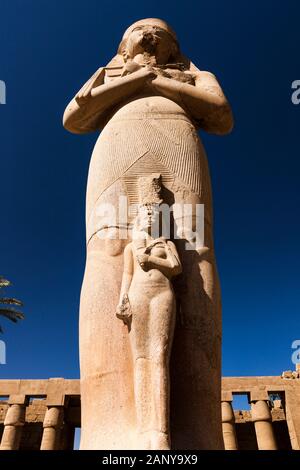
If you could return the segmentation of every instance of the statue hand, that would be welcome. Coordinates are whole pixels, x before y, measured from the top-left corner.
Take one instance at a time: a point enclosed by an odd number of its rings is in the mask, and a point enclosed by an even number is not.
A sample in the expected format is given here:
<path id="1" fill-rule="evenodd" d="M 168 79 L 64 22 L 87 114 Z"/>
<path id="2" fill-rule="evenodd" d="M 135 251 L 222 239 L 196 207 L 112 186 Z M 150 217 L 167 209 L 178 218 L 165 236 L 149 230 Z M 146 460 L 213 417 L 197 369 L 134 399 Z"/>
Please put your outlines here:
<path id="1" fill-rule="evenodd" d="M 128 296 L 127 294 L 124 294 L 122 299 L 118 305 L 115 312 L 117 317 L 118 318 L 123 321 L 124 324 L 129 324 L 131 316 L 131 309 L 129 301 Z"/>
<path id="2" fill-rule="evenodd" d="M 149 255 L 145 254 L 141 254 L 143 255 L 137 255 L 137 260 L 142 269 L 144 269 L 146 266 L 149 260 Z"/>
<path id="3" fill-rule="evenodd" d="M 133 73 L 141 69 L 143 67 L 137 63 L 133 60 L 130 60 L 125 63 L 125 64 L 122 71 L 121 76 L 125 76 L 129 74 Z"/>
<path id="4" fill-rule="evenodd" d="M 90 80 L 77 94 L 75 97 L 75 99 L 79 105 L 85 104 L 91 97 L 91 93 L 94 83 L 94 81 Z"/>
<path id="5" fill-rule="evenodd" d="M 133 61 L 128 65 L 126 64 L 121 75 L 121 77 L 123 77 L 129 75 L 133 75 L 136 77 L 142 78 L 143 79 L 143 83 L 151 81 L 157 77 L 157 75 L 154 70 L 154 69 L 136 64 L 136 63 L 132 65 Z"/>
<path id="6" fill-rule="evenodd" d="M 118 304 L 118 305 L 116 309 L 116 313 L 115 311 L 117 317 L 121 319 L 122 319 L 126 316 L 124 314 L 125 312 L 124 307 L 122 303 Z"/>
<path id="7" fill-rule="evenodd" d="M 154 68 L 150 66 L 147 66 L 144 68 L 145 78 L 148 79 L 146 80 L 151 82 L 156 79 L 158 75 Z"/>

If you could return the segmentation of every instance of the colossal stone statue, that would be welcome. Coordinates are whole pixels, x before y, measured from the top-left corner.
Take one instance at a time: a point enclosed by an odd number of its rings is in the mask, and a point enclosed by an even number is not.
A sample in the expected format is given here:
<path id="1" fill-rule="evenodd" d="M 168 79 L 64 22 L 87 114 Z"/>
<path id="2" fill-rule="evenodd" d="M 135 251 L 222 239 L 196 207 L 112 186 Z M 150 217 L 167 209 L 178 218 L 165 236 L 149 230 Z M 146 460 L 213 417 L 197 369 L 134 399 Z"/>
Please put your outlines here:
<path id="1" fill-rule="evenodd" d="M 197 132 L 198 128 L 216 134 L 227 134 L 232 128 L 233 122 L 230 107 L 214 75 L 199 70 L 181 52 L 174 32 L 163 20 L 147 19 L 135 23 L 127 29 L 120 44 L 117 54 L 108 65 L 97 70 L 66 108 L 63 125 L 73 133 L 101 132 L 94 149 L 89 170 L 86 207 L 87 257 L 80 306 L 80 351 L 82 422 L 81 449 L 168 449 L 188 449 L 219 449 L 223 448 L 220 403 L 221 381 L 221 301 L 213 247 L 211 187 L 206 154 Z M 158 217 L 158 207 L 162 201 L 171 207 L 171 235 L 152 237 L 149 229 Z M 204 204 L 204 230 L 202 235 L 198 207 Z M 125 212 L 120 200 L 139 208 Z M 143 243 L 133 236 L 138 232 L 147 233 Z M 148 186 L 150 198 L 140 189 Z M 189 215 L 179 207 L 191 207 Z"/>

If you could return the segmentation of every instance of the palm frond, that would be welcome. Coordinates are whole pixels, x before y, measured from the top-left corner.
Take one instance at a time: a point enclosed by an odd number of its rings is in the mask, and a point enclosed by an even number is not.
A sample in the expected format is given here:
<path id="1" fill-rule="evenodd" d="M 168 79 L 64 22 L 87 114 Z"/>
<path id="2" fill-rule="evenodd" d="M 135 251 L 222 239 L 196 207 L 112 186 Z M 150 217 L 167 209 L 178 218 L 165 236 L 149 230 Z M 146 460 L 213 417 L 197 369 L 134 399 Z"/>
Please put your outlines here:
<path id="1" fill-rule="evenodd" d="M 3 277 L 4 276 L 0 275 L 0 288 L 5 287 L 7 287 L 11 285 L 11 282 Z"/>
<path id="2" fill-rule="evenodd" d="M 13 322 L 15 323 L 19 320 L 21 320 L 25 318 L 24 314 L 12 308 L 0 308 L 0 315 L 1 315 L 7 318 Z"/>
<path id="3" fill-rule="evenodd" d="M 25 317 L 23 313 L 11 306 L 15 306 L 22 307 L 23 303 L 19 300 L 15 298 L 9 297 L 0 297 L 0 315 L 6 318 L 15 323 L 19 320 L 23 320 Z M 5 288 L 11 286 L 11 282 L 2 275 L 0 275 L 0 289 Z M 0 324 L 0 334 L 4 332 Z"/>
<path id="4" fill-rule="evenodd" d="M 14 298 L 10 298 L 2 297 L 0 299 L 0 304 L 5 304 L 12 305 L 23 306 L 23 303 L 19 300 Z"/>

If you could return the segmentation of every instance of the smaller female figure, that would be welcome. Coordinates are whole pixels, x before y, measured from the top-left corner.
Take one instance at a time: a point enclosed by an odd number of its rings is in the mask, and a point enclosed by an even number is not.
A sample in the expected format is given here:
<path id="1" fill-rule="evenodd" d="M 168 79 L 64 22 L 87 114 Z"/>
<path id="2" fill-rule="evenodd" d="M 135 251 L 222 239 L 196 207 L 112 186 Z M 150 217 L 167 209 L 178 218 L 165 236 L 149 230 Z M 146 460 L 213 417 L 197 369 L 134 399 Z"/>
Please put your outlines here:
<path id="1" fill-rule="evenodd" d="M 135 405 L 139 438 L 141 447 L 145 449 L 170 449 L 169 408 L 169 362 L 175 324 L 176 305 L 174 292 L 171 281 L 172 277 L 181 273 L 181 265 L 175 245 L 169 240 L 161 236 L 153 237 L 153 227 L 159 225 L 161 199 L 159 197 L 159 189 L 158 178 L 146 177 L 139 179 L 143 190 L 150 182 L 150 188 L 141 197 L 133 232 L 133 241 L 128 244 L 124 251 L 124 270 L 119 303 L 116 314 L 118 318 L 122 319 L 128 326 L 134 371 L 134 387 Z"/>

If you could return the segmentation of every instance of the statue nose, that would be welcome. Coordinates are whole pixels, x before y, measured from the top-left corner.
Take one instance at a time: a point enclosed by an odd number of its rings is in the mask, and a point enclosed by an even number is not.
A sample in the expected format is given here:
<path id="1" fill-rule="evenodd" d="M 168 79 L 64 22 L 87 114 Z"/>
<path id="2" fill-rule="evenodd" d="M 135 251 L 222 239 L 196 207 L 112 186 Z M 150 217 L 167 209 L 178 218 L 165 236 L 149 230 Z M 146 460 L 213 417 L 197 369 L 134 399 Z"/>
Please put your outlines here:
<path id="1" fill-rule="evenodd" d="M 143 31 L 142 34 L 143 38 L 149 39 L 150 38 L 154 36 L 155 34 L 155 29 L 148 29 L 150 30 Z"/>

